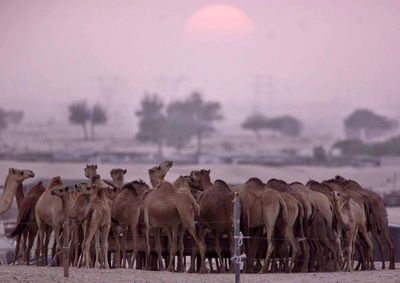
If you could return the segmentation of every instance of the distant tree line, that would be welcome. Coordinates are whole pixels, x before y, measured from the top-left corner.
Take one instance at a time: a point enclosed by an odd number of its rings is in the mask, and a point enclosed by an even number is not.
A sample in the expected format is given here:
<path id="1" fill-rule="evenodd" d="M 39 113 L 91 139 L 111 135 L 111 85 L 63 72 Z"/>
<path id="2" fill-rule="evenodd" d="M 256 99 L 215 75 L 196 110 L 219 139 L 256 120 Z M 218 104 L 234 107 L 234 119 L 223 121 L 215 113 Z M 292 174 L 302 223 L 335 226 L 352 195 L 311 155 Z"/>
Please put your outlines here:
<path id="1" fill-rule="evenodd" d="M 278 117 L 268 118 L 261 114 L 254 114 L 247 117 L 241 126 L 244 129 L 253 131 L 258 138 L 260 138 L 260 132 L 263 130 L 270 130 L 274 131 L 279 132 L 286 135 L 296 137 L 294 136 L 299 136 L 303 128 L 302 122 L 295 118 L 291 116 L 287 115 Z"/>
<path id="2" fill-rule="evenodd" d="M 24 112 L 20 111 L 9 110 L 5 110 L 2 108 L 0 108 L 0 137 L 1 139 L 2 132 L 6 130 L 9 125 L 18 125 L 23 120 Z"/>
<path id="3" fill-rule="evenodd" d="M 139 119 L 139 129 L 136 137 L 140 142 L 151 143 L 158 145 L 158 156 L 163 157 L 163 145 L 174 147 L 179 154 L 194 138 L 196 141 L 196 157 L 200 156 L 202 149 L 202 144 L 204 137 L 215 130 L 214 126 L 214 122 L 222 119 L 221 108 L 219 102 L 205 101 L 200 93 L 195 92 L 183 100 L 175 100 L 166 105 L 157 94 L 149 95 L 147 93 L 142 101 L 139 110 L 135 112 Z"/>
<path id="4" fill-rule="evenodd" d="M 69 121 L 73 124 L 81 126 L 83 130 L 85 140 L 88 140 L 89 138 L 87 127 L 89 123 L 91 127 L 91 139 L 95 141 L 95 126 L 107 123 L 107 116 L 105 108 L 99 104 L 94 105 L 91 110 L 85 101 L 81 102 L 75 102 L 69 105 Z"/>

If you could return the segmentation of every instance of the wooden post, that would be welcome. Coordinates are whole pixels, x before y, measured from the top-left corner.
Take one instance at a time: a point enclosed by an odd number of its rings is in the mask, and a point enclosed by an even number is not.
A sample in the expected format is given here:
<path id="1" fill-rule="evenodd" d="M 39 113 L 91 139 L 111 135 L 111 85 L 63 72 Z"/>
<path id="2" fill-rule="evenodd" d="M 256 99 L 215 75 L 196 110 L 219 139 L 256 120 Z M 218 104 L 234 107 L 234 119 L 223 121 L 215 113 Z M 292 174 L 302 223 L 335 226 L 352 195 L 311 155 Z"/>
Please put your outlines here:
<path id="1" fill-rule="evenodd" d="M 238 283 L 240 282 L 240 248 L 239 244 L 240 238 L 240 206 L 239 197 L 237 192 L 235 192 L 234 199 L 234 240 L 235 238 L 234 245 L 234 254 L 235 274 L 235 282 Z"/>

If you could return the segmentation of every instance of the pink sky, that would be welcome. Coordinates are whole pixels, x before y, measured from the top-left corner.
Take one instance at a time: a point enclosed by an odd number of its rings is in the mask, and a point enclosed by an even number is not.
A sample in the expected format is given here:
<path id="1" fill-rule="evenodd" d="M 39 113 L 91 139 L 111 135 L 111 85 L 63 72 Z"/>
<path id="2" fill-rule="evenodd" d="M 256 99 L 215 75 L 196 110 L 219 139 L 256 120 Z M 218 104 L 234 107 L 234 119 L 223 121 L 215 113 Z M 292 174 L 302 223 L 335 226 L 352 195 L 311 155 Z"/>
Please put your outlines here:
<path id="1" fill-rule="evenodd" d="M 99 77 L 120 77 L 120 96 L 112 102 L 128 109 L 135 109 L 145 91 L 157 91 L 169 100 L 183 96 L 192 89 L 202 90 L 206 97 L 220 100 L 224 105 L 225 117 L 233 123 L 240 122 L 254 107 L 255 75 L 259 77 L 259 101 L 257 108 L 267 115 L 294 113 L 309 121 L 340 120 L 356 107 L 370 107 L 381 113 L 399 117 L 400 100 L 398 94 L 400 87 L 400 1 L 365 0 L 339 1 L 203 1 L 14 1 L 0 1 L 0 89 L 1 107 L 25 109 L 28 117 L 42 119 L 54 114 L 53 105 L 65 110 L 65 104 L 75 99 L 86 99 L 90 102 L 106 100 L 99 96 Z M 194 13 L 204 6 L 218 3 L 229 4 L 243 11 L 253 24 L 253 33 L 243 42 L 218 41 L 213 43 L 193 41 L 185 32 L 185 25 Z M 271 89 L 267 82 L 272 77 Z M 134 117 L 132 111 L 126 118 Z M 38 104 L 33 111 L 32 103 Z"/>

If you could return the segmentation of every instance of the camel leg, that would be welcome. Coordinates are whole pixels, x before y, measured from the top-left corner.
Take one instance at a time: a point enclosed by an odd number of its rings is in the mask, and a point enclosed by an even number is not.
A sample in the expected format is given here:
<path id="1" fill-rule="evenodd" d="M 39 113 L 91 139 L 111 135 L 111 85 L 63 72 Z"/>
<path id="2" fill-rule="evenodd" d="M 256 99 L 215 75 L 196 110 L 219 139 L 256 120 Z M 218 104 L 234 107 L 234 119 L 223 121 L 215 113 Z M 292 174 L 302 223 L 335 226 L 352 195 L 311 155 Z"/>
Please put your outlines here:
<path id="1" fill-rule="evenodd" d="M 379 232 L 378 234 L 377 228 L 372 226 L 371 228 L 371 232 L 375 239 L 379 249 L 381 257 L 382 265 L 382 269 L 385 269 L 385 261 L 384 246 L 381 238 Z"/>
<path id="2" fill-rule="evenodd" d="M 100 241 L 101 231 L 99 230 L 97 230 L 95 234 L 95 267 L 100 267 L 101 247 Z"/>
<path id="3" fill-rule="evenodd" d="M 208 271 L 205 265 L 205 258 L 206 248 L 204 243 L 196 234 L 196 228 L 194 222 L 190 222 L 186 220 L 188 219 L 182 218 L 183 223 L 189 233 L 192 237 L 196 243 L 199 249 L 200 255 L 200 266 L 199 273 L 208 273 Z"/>
<path id="4" fill-rule="evenodd" d="M 112 229 L 114 240 L 115 245 L 116 257 L 115 268 L 121 268 L 121 254 L 120 243 L 119 239 L 118 226 L 114 224 L 112 225 Z"/>
<path id="5" fill-rule="evenodd" d="M 22 234 L 19 234 L 16 238 L 16 244 L 14 252 L 13 264 L 15 264 L 18 258 L 19 251 L 20 249 L 20 245 Z"/>
<path id="6" fill-rule="evenodd" d="M 221 249 L 219 238 L 221 235 L 222 234 L 216 231 L 214 233 L 214 237 L 215 249 L 219 263 L 219 265 L 217 261 L 216 262 L 217 272 L 224 272 L 224 266 Z"/>
<path id="7" fill-rule="evenodd" d="M 388 228 L 388 225 L 384 225 L 382 228 L 382 231 L 387 242 L 389 247 L 390 255 L 390 262 L 389 269 L 395 269 L 395 254 L 394 243 L 392 237 Z"/>
<path id="8" fill-rule="evenodd" d="M 290 245 L 292 253 L 292 256 L 291 261 L 289 267 L 289 272 L 292 272 L 293 269 L 296 261 L 297 261 L 297 259 L 299 248 L 299 244 L 295 238 L 293 232 L 293 230 L 289 230 L 291 231 L 287 234 L 288 239 L 287 239 Z M 288 253 L 289 255 L 289 252 Z"/>
<path id="9" fill-rule="evenodd" d="M 159 268 L 162 272 L 164 269 L 164 265 L 162 259 L 161 241 L 160 238 L 160 229 L 162 228 L 155 228 L 154 231 L 155 229 L 154 233 L 156 250 L 157 254 L 157 258 L 159 263 Z"/>
<path id="10" fill-rule="evenodd" d="M 143 213 L 144 215 L 144 227 L 145 245 L 145 250 L 146 254 L 145 263 L 145 270 L 150 270 L 151 267 L 150 262 L 150 251 L 149 232 L 149 228 L 150 230 L 149 223 L 149 218 L 147 209 L 144 209 Z"/>
<path id="11" fill-rule="evenodd" d="M 128 225 L 124 225 L 123 227 L 122 225 L 122 267 L 124 267 L 124 269 L 127 265 L 126 248 L 126 238 L 128 230 Z"/>
<path id="12" fill-rule="evenodd" d="M 133 266 L 135 262 L 138 252 L 138 246 L 137 248 L 138 240 L 138 223 L 133 223 L 129 226 L 131 226 L 131 230 L 133 239 L 133 251 L 130 264 L 129 263 L 129 268 L 133 268 Z"/>
<path id="13" fill-rule="evenodd" d="M 105 226 L 104 224 L 101 230 L 101 240 L 100 247 L 101 245 L 100 268 L 102 269 L 109 268 L 108 259 L 107 260 L 108 246 L 108 237 L 110 229 L 110 225 L 106 224 Z"/>
<path id="14" fill-rule="evenodd" d="M 76 267 L 77 265 L 78 260 L 79 246 L 79 225 L 78 227 L 77 223 L 73 222 L 72 227 L 73 232 L 72 233 L 73 241 L 74 255 L 73 266 Z"/>
<path id="15" fill-rule="evenodd" d="M 177 245 L 178 227 L 177 225 L 176 225 L 172 227 L 172 229 L 171 244 L 169 256 L 169 263 L 167 269 L 167 271 L 173 271 L 174 267 L 174 259 L 176 255 L 177 249 L 178 248 Z"/>
<path id="16" fill-rule="evenodd" d="M 370 268 L 370 269 L 374 270 L 376 269 L 374 265 L 374 247 L 369 234 L 365 226 L 360 226 L 359 233 L 362 235 L 366 242 L 368 247 L 368 252 L 367 257 L 369 262 L 371 263 Z"/>
<path id="17" fill-rule="evenodd" d="M 89 234 L 86 240 L 85 239 L 84 248 L 84 255 L 86 258 L 85 260 L 86 268 L 90 268 L 91 263 L 90 248 L 91 243 L 93 238 L 95 234 L 94 229 L 90 228 Z M 94 226 L 93 228 L 95 228 Z"/>
<path id="18" fill-rule="evenodd" d="M 232 229 L 229 229 L 227 235 L 228 235 L 229 245 L 230 253 L 229 266 L 229 270 L 230 272 L 234 272 L 234 264 L 232 259 L 234 255 L 234 235 Z"/>
<path id="19" fill-rule="evenodd" d="M 272 238 L 274 234 L 274 226 L 270 227 L 267 227 L 267 249 L 266 256 L 264 262 L 263 269 L 262 267 L 262 272 L 265 273 L 268 271 L 269 263 L 270 265 L 271 256 L 274 250 L 274 242 Z"/>
<path id="20" fill-rule="evenodd" d="M 179 230 L 179 254 L 177 271 L 180 272 L 184 272 L 185 268 L 183 261 L 184 255 L 184 238 L 185 230 L 183 226 L 184 225 L 180 225 Z"/>
<path id="21" fill-rule="evenodd" d="M 53 255 L 52 260 L 53 262 L 56 258 L 58 260 L 60 258 L 59 255 L 58 255 L 61 250 L 61 246 L 60 239 L 61 231 L 60 227 L 56 226 L 53 228 L 54 232 L 54 239 L 56 246 L 56 250 L 54 254 Z"/>
<path id="22" fill-rule="evenodd" d="M 27 246 L 25 254 L 24 259 L 27 265 L 31 264 L 30 263 L 30 259 L 31 251 L 34 241 L 36 235 L 36 231 L 34 231 L 30 230 L 28 233 L 28 246 Z"/>

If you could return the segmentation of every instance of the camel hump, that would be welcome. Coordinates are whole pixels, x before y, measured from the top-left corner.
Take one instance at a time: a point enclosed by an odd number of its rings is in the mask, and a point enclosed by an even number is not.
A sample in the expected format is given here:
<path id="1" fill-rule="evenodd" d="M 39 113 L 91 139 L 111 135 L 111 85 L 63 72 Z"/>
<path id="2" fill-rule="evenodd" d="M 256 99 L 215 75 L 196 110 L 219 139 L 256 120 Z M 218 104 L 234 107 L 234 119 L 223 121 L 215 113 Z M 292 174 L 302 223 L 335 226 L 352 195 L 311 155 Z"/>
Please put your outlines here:
<path id="1" fill-rule="evenodd" d="M 264 183 L 258 178 L 257 177 L 253 177 L 249 179 L 245 184 L 245 185 L 249 185 L 254 184 L 258 186 L 263 186 L 264 188 Z"/>
<path id="2" fill-rule="evenodd" d="M 273 179 L 275 178 L 271 179 L 267 182 L 267 185 L 274 189 L 282 191 L 286 191 L 291 188 L 289 186 L 285 181 L 278 179 Z"/>
<path id="3" fill-rule="evenodd" d="M 229 187 L 225 181 L 219 179 L 214 182 L 214 187 L 217 191 L 222 192 L 231 192 L 231 191 Z"/>
<path id="4" fill-rule="evenodd" d="M 25 202 L 22 204 L 18 218 L 17 226 L 14 229 L 7 237 L 11 239 L 12 238 L 16 237 L 17 235 L 21 235 L 24 231 L 26 227 L 32 210 L 36 203 L 33 199 L 33 201 Z"/>
<path id="5" fill-rule="evenodd" d="M 289 184 L 291 185 L 303 185 L 303 183 L 296 181 L 291 183 Z"/>
<path id="6" fill-rule="evenodd" d="M 310 180 L 306 183 L 306 186 L 316 186 L 320 185 L 320 183 L 312 179 Z"/>
<path id="7" fill-rule="evenodd" d="M 168 182 L 161 182 L 155 189 L 155 190 L 159 190 L 165 192 L 175 192 L 175 190 L 172 184 Z"/>

